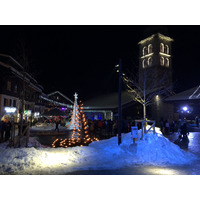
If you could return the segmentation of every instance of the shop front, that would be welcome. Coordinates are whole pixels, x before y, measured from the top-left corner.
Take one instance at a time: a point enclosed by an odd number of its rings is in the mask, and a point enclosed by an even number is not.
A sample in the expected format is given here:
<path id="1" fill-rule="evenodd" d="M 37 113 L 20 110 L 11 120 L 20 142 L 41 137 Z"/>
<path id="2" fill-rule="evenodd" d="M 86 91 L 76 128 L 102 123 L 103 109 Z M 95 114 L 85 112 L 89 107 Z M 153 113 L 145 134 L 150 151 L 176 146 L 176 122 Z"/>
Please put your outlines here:
<path id="1" fill-rule="evenodd" d="M 15 107 L 4 107 L 4 113 L 1 119 L 2 120 L 6 122 L 11 121 L 17 122 L 17 117 L 18 113 L 17 112 L 17 108 Z"/>

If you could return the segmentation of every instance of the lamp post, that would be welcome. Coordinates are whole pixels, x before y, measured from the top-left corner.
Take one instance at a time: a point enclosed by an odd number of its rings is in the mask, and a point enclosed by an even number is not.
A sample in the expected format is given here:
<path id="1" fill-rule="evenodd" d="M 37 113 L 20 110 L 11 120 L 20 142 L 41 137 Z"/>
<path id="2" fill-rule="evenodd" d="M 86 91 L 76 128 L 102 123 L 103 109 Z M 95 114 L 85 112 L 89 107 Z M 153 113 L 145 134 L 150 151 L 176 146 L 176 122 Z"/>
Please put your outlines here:
<path id="1" fill-rule="evenodd" d="M 121 96 L 121 85 L 122 69 L 122 61 L 123 60 L 119 59 L 119 65 L 117 65 L 115 66 L 119 68 L 118 71 L 119 75 L 118 76 L 118 145 L 122 144 L 121 143 L 121 139 L 122 125 L 122 111 Z"/>

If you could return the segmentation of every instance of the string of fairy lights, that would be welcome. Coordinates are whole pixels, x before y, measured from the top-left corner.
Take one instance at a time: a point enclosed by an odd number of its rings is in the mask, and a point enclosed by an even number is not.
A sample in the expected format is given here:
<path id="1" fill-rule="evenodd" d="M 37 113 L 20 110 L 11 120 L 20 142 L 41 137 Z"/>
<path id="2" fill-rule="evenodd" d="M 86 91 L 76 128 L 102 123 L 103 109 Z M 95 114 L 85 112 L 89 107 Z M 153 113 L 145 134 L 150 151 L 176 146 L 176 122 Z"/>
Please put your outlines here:
<path id="1" fill-rule="evenodd" d="M 83 111 L 83 105 L 82 101 L 79 101 L 79 104 L 74 104 L 75 107 L 73 116 L 75 121 L 74 120 L 74 124 L 71 138 L 69 139 L 63 139 L 57 138 L 52 144 L 52 148 L 61 147 L 67 148 L 68 147 L 83 146 L 87 146 L 94 141 L 98 141 L 98 138 L 94 137 L 92 139 L 89 133 L 87 124 L 86 117 Z"/>

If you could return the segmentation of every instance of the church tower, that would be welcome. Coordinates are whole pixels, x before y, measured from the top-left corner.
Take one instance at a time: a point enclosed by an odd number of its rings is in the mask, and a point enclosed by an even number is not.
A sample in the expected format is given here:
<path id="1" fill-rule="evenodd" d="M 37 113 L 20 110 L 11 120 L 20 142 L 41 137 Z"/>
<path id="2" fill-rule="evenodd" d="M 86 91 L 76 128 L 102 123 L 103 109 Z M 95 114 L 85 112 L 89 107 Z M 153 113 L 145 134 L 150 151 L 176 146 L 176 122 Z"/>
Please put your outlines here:
<path id="1" fill-rule="evenodd" d="M 148 77 L 146 81 L 146 85 L 154 87 L 153 86 L 166 88 L 172 85 L 172 67 L 171 44 L 173 40 L 172 38 L 163 35 L 159 33 L 155 34 L 154 34 L 138 43 L 139 47 L 139 82 L 141 86 L 142 87 L 143 87 L 144 81 L 144 71 L 146 72 L 146 76 Z"/>
<path id="2" fill-rule="evenodd" d="M 147 92 L 153 93 L 159 90 L 166 89 L 172 90 L 172 45 L 173 39 L 169 37 L 163 35 L 159 33 L 150 36 L 143 40 L 138 43 L 139 47 L 139 84 L 142 89 L 145 81 L 145 87 Z M 163 97 L 161 93 L 161 95 L 155 95 L 154 100 L 154 104 L 148 107 L 149 111 L 149 118 L 156 120 L 157 125 L 159 125 L 161 119 L 163 119 L 171 121 L 173 114 L 173 106 L 162 101 Z"/>

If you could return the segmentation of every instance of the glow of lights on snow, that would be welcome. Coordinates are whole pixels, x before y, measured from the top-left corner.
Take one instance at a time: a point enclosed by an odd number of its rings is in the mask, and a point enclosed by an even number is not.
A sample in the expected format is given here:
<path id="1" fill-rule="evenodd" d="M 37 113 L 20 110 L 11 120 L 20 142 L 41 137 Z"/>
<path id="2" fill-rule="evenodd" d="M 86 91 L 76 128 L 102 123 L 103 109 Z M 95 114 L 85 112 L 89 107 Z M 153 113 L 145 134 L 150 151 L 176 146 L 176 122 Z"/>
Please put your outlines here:
<path id="1" fill-rule="evenodd" d="M 73 156 L 72 155 L 64 153 L 59 152 L 59 151 L 57 152 L 55 148 L 53 152 L 46 152 L 42 159 L 42 166 L 44 167 L 48 166 L 53 167 L 59 167 L 60 164 L 69 164 L 67 165 L 71 164 L 71 163 L 69 158 Z"/>
<path id="2" fill-rule="evenodd" d="M 178 173 L 176 170 L 164 168 L 149 168 L 151 169 L 146 169 L 147 172 L 152 174 L 165 175 L 177 175 Z"/>

